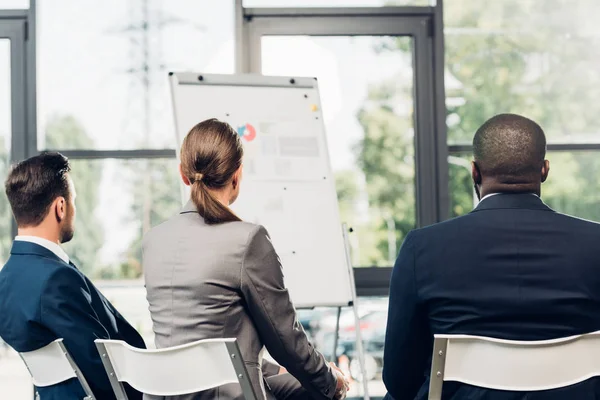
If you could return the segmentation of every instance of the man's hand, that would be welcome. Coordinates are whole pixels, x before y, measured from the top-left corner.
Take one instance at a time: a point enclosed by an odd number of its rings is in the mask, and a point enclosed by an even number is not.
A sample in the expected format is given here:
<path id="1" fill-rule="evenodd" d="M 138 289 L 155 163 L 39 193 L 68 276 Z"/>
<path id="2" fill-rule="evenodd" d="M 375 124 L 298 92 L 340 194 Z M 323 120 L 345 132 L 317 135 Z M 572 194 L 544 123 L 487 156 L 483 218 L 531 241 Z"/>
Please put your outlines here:
<path id="1" fill-rule="evenodd" d="M 343 372 L 331 361 L 330 365 L 337 379 L 336 390 L 334 397 L 335 400 L 342 400 L 346 398 L 347 391 L 349 390 L 349 380 L 345 376 Z"/>

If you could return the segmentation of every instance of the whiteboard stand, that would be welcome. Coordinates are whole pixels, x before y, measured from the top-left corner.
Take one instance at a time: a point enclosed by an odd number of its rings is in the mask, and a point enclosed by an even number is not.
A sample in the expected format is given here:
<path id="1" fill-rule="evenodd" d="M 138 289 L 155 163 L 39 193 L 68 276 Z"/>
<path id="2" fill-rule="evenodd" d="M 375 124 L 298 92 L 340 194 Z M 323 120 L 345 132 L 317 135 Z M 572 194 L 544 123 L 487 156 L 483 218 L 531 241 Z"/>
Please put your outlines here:
<path id="1" fill-rule="evenodd" d="M 356 289 L 353 270 L 351 260 L 348 233 L 348 228 L 346 223 L 342 223 L 342 229 L 344 240 L 349 277 L 351 286 L 352 302 L 352 306 L 354 314 L 355 330 L 355 352 L 358 356 L 360 371 L 362 378 L 364 400 L 370 400 L 368 392 L 368 383 L 366 371 L 365 357 L 361 331 L 360 330 L 360 322 L 357 302 Z M 339 329 L 335 335 L 336 339 L 333 341 L 337 343 L 337 337 L 339 334 Z M 339 326 L 340 313 L 338 313 L 338 322 L 335 326 Z"/>

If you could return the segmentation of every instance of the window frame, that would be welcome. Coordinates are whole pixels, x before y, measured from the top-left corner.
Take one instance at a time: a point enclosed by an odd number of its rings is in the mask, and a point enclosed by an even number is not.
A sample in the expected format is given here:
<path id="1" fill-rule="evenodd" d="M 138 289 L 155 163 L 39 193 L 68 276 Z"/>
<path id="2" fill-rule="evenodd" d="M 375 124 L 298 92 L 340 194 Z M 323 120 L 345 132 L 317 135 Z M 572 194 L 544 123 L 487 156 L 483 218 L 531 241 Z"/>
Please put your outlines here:
<path id="1" fill-rule="evenodd" d="M 445 95 L 444 78 L 443 16 L 442 2 L 437 2 L 436 6 L 362 7 L 286 8 L 243 8 L 240 0 L 236 0 L 236 72 L 261 73 L 261 37 L 272 35 L 358 36 L 363 35 L 410 36 L 413 40 L 414 79 L 415 139 L 415 193 L 416 221 L 417 229 L 447 219 L 449 206 Z M 387 296 L 392 267 L 360 267 L 353 268 L 358 296 Z"/>
<path id="2" fill-rule="evenodd" d="M 235 59 L 237 72 L 245 72 L 255 69 L 261 53 L 249 51 L 249 40 L 256 40 L 256 36 L 252 39 L 251 27 L 261 23 L 274 24 L 280 29 L 293 21 L 295 26 L 288 28 L 285 34 L 305 35 L 318 33 L 319 25 L 314 21 L 331 21 L 336 31 L 329 34 L 346 35 L 366 35 L 370 34 L 407 35 L 414 34 L 416 52 L 414 60 L 416 66 L 422 69 L 419 78 L 415 78 L 415 90 L 420 92 L 415 97 L 415 110 L 424 110 L 417 117 L 416 123 L 425 134 L 415 137 L 416 182 L 417 228 L 447 219 L 449 202 L 446 121 L 444 70 L 443 3 L 439 0 L 435 6 L 288 8 L 244 8 L 241 0 L 233 0 L 235 4 Z M 26 134 L 13 134 L 13 147 L 22 149 L 12 153 L 12 160 L 24 159 L 40 153 L 37 147 L 36 104 L 35 92 L 37 67 L 35 57 L 36 33 L 35 29 L 38 0 L 31 0 L 30 9 L 19 13 L 26 17 L 28 42 L 27 47 L 26 80 Z M 83 149 L 77 150 L 56 149 L 71 159 L 77 160 L 126 159 L 176 159 L 176 150 L 172 148 L 160 149 L 102 150 Z M 392 266 L 376 268 L 355 268 L 357 292 L 362 295 L 387 295 Z M 328 34 L 322 30 L 320 34 Z"/>

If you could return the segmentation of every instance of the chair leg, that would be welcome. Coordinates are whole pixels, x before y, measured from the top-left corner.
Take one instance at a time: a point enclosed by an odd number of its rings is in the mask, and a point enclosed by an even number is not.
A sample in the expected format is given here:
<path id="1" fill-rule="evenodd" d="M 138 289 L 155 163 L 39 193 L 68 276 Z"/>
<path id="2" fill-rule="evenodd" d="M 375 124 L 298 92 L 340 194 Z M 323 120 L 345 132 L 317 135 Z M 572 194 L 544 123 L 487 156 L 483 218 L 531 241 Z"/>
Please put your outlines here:
<path id="1" fill-rule="evenodd" d="M 430 378 L 429 394 L 428 399 L 431 400 L 442 400 L 442 392 L 444 377 L 446 355 L 448 340 L 446 339 L 435 339 L 434 342 L 432 357 L 432 364 Z"/>

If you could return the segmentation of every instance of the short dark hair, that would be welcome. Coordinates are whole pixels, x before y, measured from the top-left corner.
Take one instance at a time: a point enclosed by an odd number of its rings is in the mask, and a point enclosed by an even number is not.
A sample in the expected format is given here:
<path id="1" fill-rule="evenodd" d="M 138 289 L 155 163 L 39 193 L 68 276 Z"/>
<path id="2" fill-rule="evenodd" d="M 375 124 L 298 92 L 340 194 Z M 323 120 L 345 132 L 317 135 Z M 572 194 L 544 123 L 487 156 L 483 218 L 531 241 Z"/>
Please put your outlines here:
<path id="1" fill-rule="evenodd" d="M 545 158 L 546 150 L 546 137 L 541 127 L 535 122 L 525 117 L 514 114 L 501 114 L 493 117 L 484 123 L 477 131 L 474 137 L 473 144 L 474 158 L 481 174 L 495 177 L 502 183 L 511 184 L 539 178 Z"/>
<path id="2" fill-rule="evenodd" d="M 18 226 L 23 227 L 39 225 L 48 214 L 50 205 L 58 197 L 63 197 L 68 200 L 70 195 L 67 174 L 70 170 L 70 165 L 68 159 L 60 153 L 52 152 L 47 152 L 20 162 L 12 167 L 5 182 L 5 190 Z"/>

